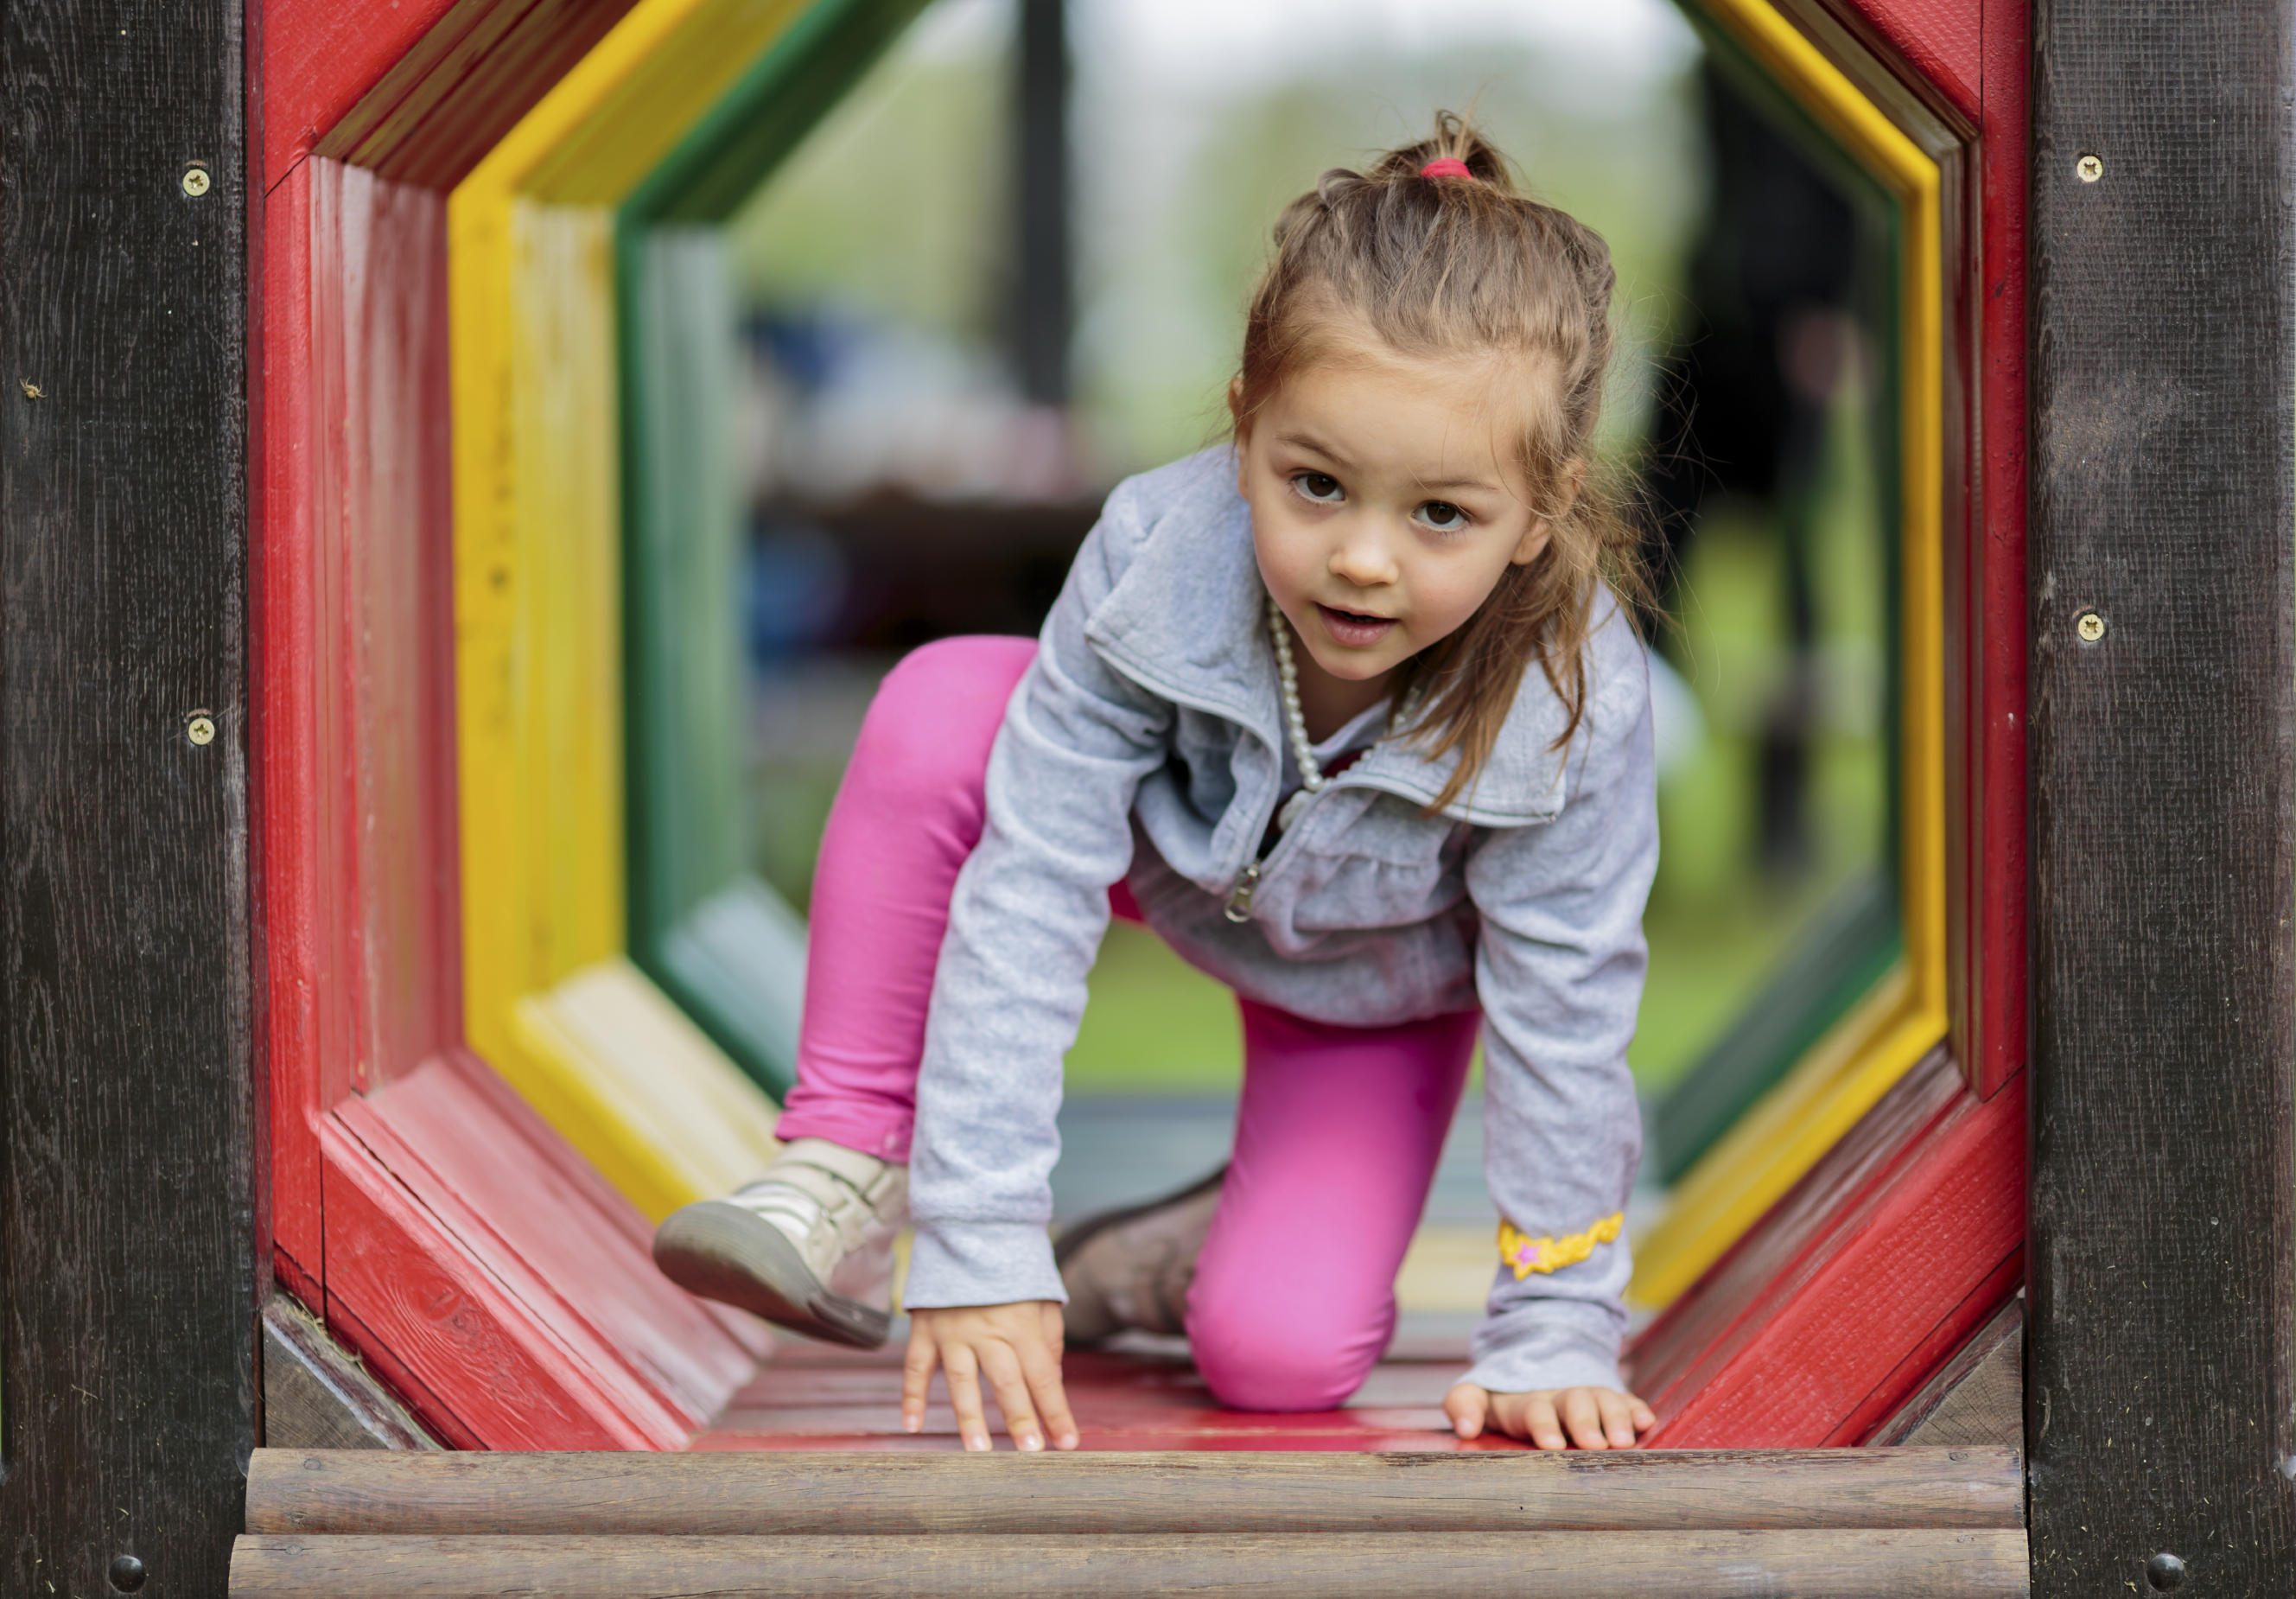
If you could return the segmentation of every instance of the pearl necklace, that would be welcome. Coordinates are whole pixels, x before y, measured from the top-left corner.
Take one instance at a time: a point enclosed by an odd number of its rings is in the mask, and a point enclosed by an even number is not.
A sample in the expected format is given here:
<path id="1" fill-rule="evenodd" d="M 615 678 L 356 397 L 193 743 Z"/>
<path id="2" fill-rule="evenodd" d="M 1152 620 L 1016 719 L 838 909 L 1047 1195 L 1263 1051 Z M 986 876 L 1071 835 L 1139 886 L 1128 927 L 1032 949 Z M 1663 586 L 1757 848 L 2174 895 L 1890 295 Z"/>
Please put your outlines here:
<path id="1" fill-rule="evenodd" d="M 1283 705 L 1291 747 L 1304 780 L 1302 789 L 1285 802 L 1277 814 L 1276 825 L 1279 832 L 1288 832 L 1312 798 L 1327 785 L 1309 738 L 1298 687 L 1298 670 L 1286 619 L 1272 594 L 1267 600 L 1267 622 L 1279 676 Z M 1409 718 L 1420 697 L 1415 684 L 1390 725 L 1398 725 Z"/>
<path id="2" fill-rule="evenodd" d="M 1267 599 L 1267 622 L 1279 675 L 1283 710 L 1292 751 L 1303 778 L 1303 788 L 1284 803 L 1276 817 L 1278 831 L 1287 832 L 1313 795 L 1322 791 L 1326 783 L 1308 734 L 1298 685 L 1298 673 L 1286 619 L 1272 594 Z"/>

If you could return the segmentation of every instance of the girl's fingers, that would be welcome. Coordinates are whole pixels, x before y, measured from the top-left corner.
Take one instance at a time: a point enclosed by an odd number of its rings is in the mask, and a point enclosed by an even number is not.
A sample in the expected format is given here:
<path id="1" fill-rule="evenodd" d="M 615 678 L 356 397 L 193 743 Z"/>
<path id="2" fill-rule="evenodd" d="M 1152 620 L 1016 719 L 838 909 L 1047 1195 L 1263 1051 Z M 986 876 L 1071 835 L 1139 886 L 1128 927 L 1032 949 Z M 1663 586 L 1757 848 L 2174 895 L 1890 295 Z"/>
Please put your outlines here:
<path id="1" fill-rule="evenodd" d="M 1016 1351 L 1021 1371 L 1054 1446 L 1063 1450 L 1078 1447 L 1078 1430 L 1066 1399 L 1059 1358 L 1060 1347 L 1056 1342 L 1050 1347 L 1021 1345 Z"/>
<path id="2" fill-rule="evenodd" d="M 984 1343 L 977 1351 L 983 1374 L 988 1378 L 1014 1446 L 1023 1452 L 1040 1452 L 1044 1447 L 1044 1439 L 1020 1361 L 1011 1344 L 999 1341 Z"/>
<path id="3" fill-rule="evenodd" d="M 973 1349 L 962 1343 L 954 1343 L 942 1355 L 942 1371 L 955 1414 L 962 1446 L 970 1452 L 987 1451 L 992 1447 L 983 1409 L 976 1357 Z"/>
<path id="4" fill-rule="evenodd" d="M 1560 1450 L 1568 1447 L 1568 1442 L 1559 1423 L 1553 1394 L 1542 1391 L 1529 1395 L 1525 1413 L 1525 1431 L 1530 1440 L 1540 1449 Z"/>
<path id="5" fill-rule="evenodd" d="M 1632 1416 L 1638 1403 L 1628 1396 L 1603 1390 L 1597 1397 L 1603 1428 L 1610 1447 L 1620 1449 L 1633 1448 L 1636 1439 L 1636 1429 Z"/>
<path id="6" fill-rule="evenodd" d="M 1603 1430 L 1601 1411 L 1596 1398 L 1597 1390 L 1586 1388 L 1572 1388 L 1563 1391 L 1562 1398 L 1562 1419 L 1573 1442 L 1581 1449 L 1602 1450 L 1609 1447 Z"/>
<path id="7" fill-rule="evenodd" d="M 1464 1440 L 1477 1438 L 1483 1430 L 1492 1401 L 1487 1390 L 1477 1385 L 1460 1382 L 1447 1393 L 1443 1406 L 1457 1437 Z"/>
<path id="8" fill-rule="evenodd" d="M 939 1349 L 929 1329 L 922 1323 L 914 1321 L 904 1362 L 901 1407 L 902 1423 L 906 1431 L 913 1433 L 922 1431 L 932 1374 L 939 1364 Z"/>

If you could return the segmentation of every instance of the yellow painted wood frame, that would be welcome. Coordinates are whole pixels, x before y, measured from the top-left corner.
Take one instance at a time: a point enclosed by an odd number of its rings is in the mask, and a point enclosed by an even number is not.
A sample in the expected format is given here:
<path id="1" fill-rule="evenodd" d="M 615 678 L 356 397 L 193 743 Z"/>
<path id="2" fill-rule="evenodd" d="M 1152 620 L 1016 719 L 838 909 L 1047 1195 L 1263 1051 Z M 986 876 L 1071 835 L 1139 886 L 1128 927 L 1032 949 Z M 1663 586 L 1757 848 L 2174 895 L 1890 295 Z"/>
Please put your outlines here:
<path id="1" fill-rule="evenodd" d="M 1939 167 L 1766 0 L 1697 0 L 1698 4 L 1895 198 L 1899 209 L 1902 620 L 1902 826 L 1900 865 L 1905 954 L 1899 964 L 1724 1136 L 1675 1188 L 1666 1217 L 1636 1243 L 1636 1269 L 1629 1298 L 1650 1308 L 1670 1303 L 1737 1240 L 1912 1067 L 1948 1035 L 1943 649 L 1943 495 L 1944 311 Z"/>
<path id="2" fill-rule="evenodd" d="M 455 586 L 465 1029 L 471 1044 L 649 1217 L 745 1183 L 771 1159 L 774 1105 L 626 956 L 619 499 L 613 238 L 614 209 L 803 11 L 808 0 L 642 0 L 454 190 L 448 207 L 455 455 Z"/>

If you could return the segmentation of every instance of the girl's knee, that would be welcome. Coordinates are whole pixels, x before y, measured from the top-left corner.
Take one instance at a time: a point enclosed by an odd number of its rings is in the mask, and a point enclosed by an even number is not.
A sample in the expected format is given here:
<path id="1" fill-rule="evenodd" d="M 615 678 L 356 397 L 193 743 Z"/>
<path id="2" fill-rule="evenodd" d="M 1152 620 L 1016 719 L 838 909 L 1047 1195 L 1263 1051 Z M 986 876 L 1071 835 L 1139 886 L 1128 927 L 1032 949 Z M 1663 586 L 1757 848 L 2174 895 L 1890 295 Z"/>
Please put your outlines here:
<path id="1" fill-rule="evenodd" d="M 1216 1308 L 1192 1311 L 1188 1324 L 1193 1358 L 1213 1395 L 1230 1409 L 1265 1412 L 1311 1412 L 1338 1408 L 1360 1386 L 1386 1344 L 1392 1322 L 1391 1308 L 1376 1327 L 1356 1324 L 1354 1319 L 1321 1315 L 1317 1307 L 1296 1306 L 1286 1316 L 1222 1316 Z"/>
<path id="2" fill-rule="evenodd" d="M 925 644 L 906 656 L 888 673 L 872 701 L 856 745 L 852 777 L 884 798 L 930 800 L 956 789 L 979 789 L 988 758 L 1012 692 L 1036 653 L 1036 641 L 1017 637 L 978 636 L 949 638 Z"/>

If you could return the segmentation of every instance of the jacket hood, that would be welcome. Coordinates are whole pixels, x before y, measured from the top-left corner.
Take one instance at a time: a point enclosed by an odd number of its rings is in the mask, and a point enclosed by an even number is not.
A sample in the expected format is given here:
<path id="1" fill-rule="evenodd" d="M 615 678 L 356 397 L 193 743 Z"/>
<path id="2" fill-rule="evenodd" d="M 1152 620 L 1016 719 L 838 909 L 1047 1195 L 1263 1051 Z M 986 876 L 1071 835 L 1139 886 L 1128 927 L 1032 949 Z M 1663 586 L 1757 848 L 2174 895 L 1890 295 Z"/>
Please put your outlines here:
<path id="1" fill-rule="evenodd" d="M 1086 639 L 1112 667 L 1172 702 L 1227 718 L 1279 750 L 1282 725 L 1279 678 L 1264 623 L 1265 591 L 1251 543 L 1249 504 L 1236 490 L 1234 451 L 1219 446 L 1135 480 L 1139 521 L 1130 563 L 1086 624 Z M 1637 694 L 1648 664 L 1622 609 L 1605 590 L 1588 648 L 1586 718 L 1568 747 L 1554 748 L 1569 713 L 1540 670 L 1529 671 L 1489 758 L 1471 789 L 1441 808 L 1440 814 L 1473 824 L 1506 826 L 1553 820 L 1562 809 L 1570 758 L 1587 742 L 1588 726 L 1624 689 Z M 1380 788 L 1431 806 L 1462 758 L 1456 750 L 1430 760 L 1404 734 L 1382 741 L 1337 780 L 1348 785 Z"/>

